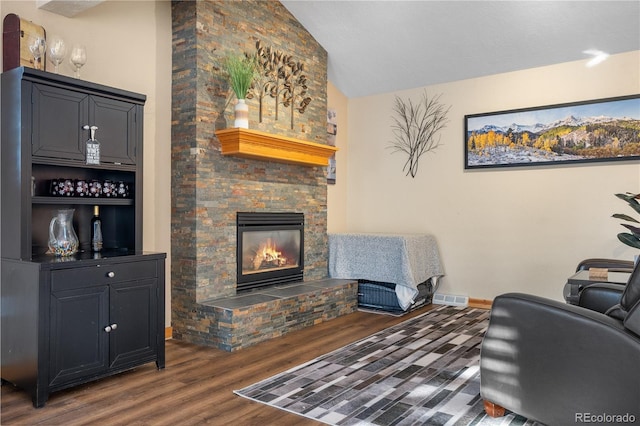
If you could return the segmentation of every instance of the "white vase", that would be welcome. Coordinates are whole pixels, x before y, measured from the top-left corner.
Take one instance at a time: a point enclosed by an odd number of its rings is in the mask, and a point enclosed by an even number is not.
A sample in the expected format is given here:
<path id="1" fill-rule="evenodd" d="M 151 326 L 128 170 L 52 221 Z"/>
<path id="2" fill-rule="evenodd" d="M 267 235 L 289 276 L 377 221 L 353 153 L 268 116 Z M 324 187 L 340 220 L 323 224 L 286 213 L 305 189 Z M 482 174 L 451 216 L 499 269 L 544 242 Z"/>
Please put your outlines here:
<path id="1" fill-rule="evenodd" d="M 249 108 L 244 99 L 239 99 L 235 107 L 235 116 L 234 127 L 238 128 L 242 128 L 249 129 L 248 116 L 248 112 Z"/>

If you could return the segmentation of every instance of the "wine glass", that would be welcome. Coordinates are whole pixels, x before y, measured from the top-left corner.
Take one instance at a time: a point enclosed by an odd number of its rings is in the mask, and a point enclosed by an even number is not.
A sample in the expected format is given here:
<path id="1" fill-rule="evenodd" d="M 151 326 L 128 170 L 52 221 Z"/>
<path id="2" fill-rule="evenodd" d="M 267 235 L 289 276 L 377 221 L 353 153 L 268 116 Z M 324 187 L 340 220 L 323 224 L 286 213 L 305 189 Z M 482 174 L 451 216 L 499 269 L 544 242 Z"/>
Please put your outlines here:
<path id="1" fill-rule="evenodd" d="M 34 69 L 40 69 L 42 62 L 42 58 L 46 51 L 46 41 L 44 37 L 35 36 L 31 36 L 28 41 L 28 46 L 31 53 L 34 59 Z"/>
<path id="2" fill-rule="evenodd" d="M 54 65 L 54 72 L 58 73 L 59 64 L 63 61 L 66 54 L 66 46 L 64 42 L 61 38 L 57 37 L 53 37 L 48 43 L 49 47 L 49 58 Z"/>
<path id="3" fill-rule="evenodd" d="M 70 56 L 70 62 L 74 68 L 74 77 L 79 79 L 80 75 L 80 69 L 86 62 L 86 49 L 84 45 L 74 45 L 71 51 Z"/>

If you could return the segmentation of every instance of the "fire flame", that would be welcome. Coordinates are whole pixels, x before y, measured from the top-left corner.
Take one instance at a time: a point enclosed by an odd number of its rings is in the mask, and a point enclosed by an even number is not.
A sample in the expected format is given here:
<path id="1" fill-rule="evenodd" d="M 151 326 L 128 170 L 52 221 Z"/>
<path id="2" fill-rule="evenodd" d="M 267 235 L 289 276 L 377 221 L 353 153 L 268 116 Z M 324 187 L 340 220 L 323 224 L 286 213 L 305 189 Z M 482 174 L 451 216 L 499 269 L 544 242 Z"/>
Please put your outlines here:
<path id="1" fill-rule="evenodd" d="M 261 250 L 263 259 L 268 261 L 272 261 L 281 257 L 282 252 L 278 251 L 276 245 L 272 241 L 270 237 Z"/>
<path id="2" fill-rule="evenodd" d="M 268 238 L 261 248 L 258 249 L 256 255 L 254 259 L 254 269 L 258 269 L 267 265 L 274 267 L 278 267 L 286 265 L 287 259 L 282 256 L 282 252 L 278 251 L 277 247 L 273 242 L 271 238 Z"/>

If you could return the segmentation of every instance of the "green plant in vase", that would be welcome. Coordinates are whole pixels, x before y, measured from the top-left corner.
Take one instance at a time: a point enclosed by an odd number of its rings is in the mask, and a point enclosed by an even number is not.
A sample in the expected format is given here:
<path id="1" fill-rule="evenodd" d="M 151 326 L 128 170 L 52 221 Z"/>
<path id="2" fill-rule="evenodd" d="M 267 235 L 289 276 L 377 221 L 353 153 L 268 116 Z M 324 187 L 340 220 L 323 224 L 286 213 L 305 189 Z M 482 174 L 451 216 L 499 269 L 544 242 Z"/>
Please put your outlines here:
<path id="1" fill-rule="evenodd" d="M 620 241 L 628 246 L 640 249 L 640 227 L 622 223 L 621 225 L 629 230 L 630 232 L 619 233 L 617 236 Z M 615 196 L 627 202 L 636 213 L 640 214 L 640 194 L 635 194 L 627 192 L 625 193 L 621 193 L 615 194 Z M 640 223 L 640 221 L 628 215 L 616 213 L 611 216 L 629 222 Z"/>
<path id="2" fill-rule="evenodd" d="M 228 79 L 230 86 L 238 101 L 235 107 L 235 118 L 234 127 L 248 128 L 248 106 L 245 101 L 248 92 L 254 80 L 258 74 L 257 59 L 253 56 L 233 54 L 229 54 L 222 60 L 221 65 L 222 72 Z"/>

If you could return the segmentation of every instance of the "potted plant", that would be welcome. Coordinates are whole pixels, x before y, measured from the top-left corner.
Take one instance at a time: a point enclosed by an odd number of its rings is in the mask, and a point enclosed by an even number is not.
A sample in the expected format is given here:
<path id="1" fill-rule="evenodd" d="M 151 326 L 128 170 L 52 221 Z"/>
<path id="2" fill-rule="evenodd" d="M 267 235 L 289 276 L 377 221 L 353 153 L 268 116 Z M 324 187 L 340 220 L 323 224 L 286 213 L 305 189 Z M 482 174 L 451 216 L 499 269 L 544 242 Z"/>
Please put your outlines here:
<path id="1" fill-rule="evenodd" d="M 619 233 L 617 236 L 620 241 L 628 246 L 640 249 L 640 227 L 622 223 L 621 225 L 628 229 L 630 232 Z M 629 206 L 631 206 L 636 213 L 640 214 L 640 194 L 634 194 L 627 192 L 625 193 L 621 193 L 615 194 L 615 196 L 627 202 Z M 617 213 L 611 216 L 629 222 L 640 223 L 640 221 L 632 217 L 625 214 L 619 214 Z"/>
<path id="2" fill-rule="evenodd" d="M 257 76 L 258 70 L 256 58 L 246 55 L 230 54 L 223 58 L 221 65 L 222 72 L 228 79 L 230 86 L 238 101 L 235 107 L 235 118 L 234 127 L 248 128 L 248 106 L 245 101 L 248 92 L 251 87 L 253 81 Z"/>

